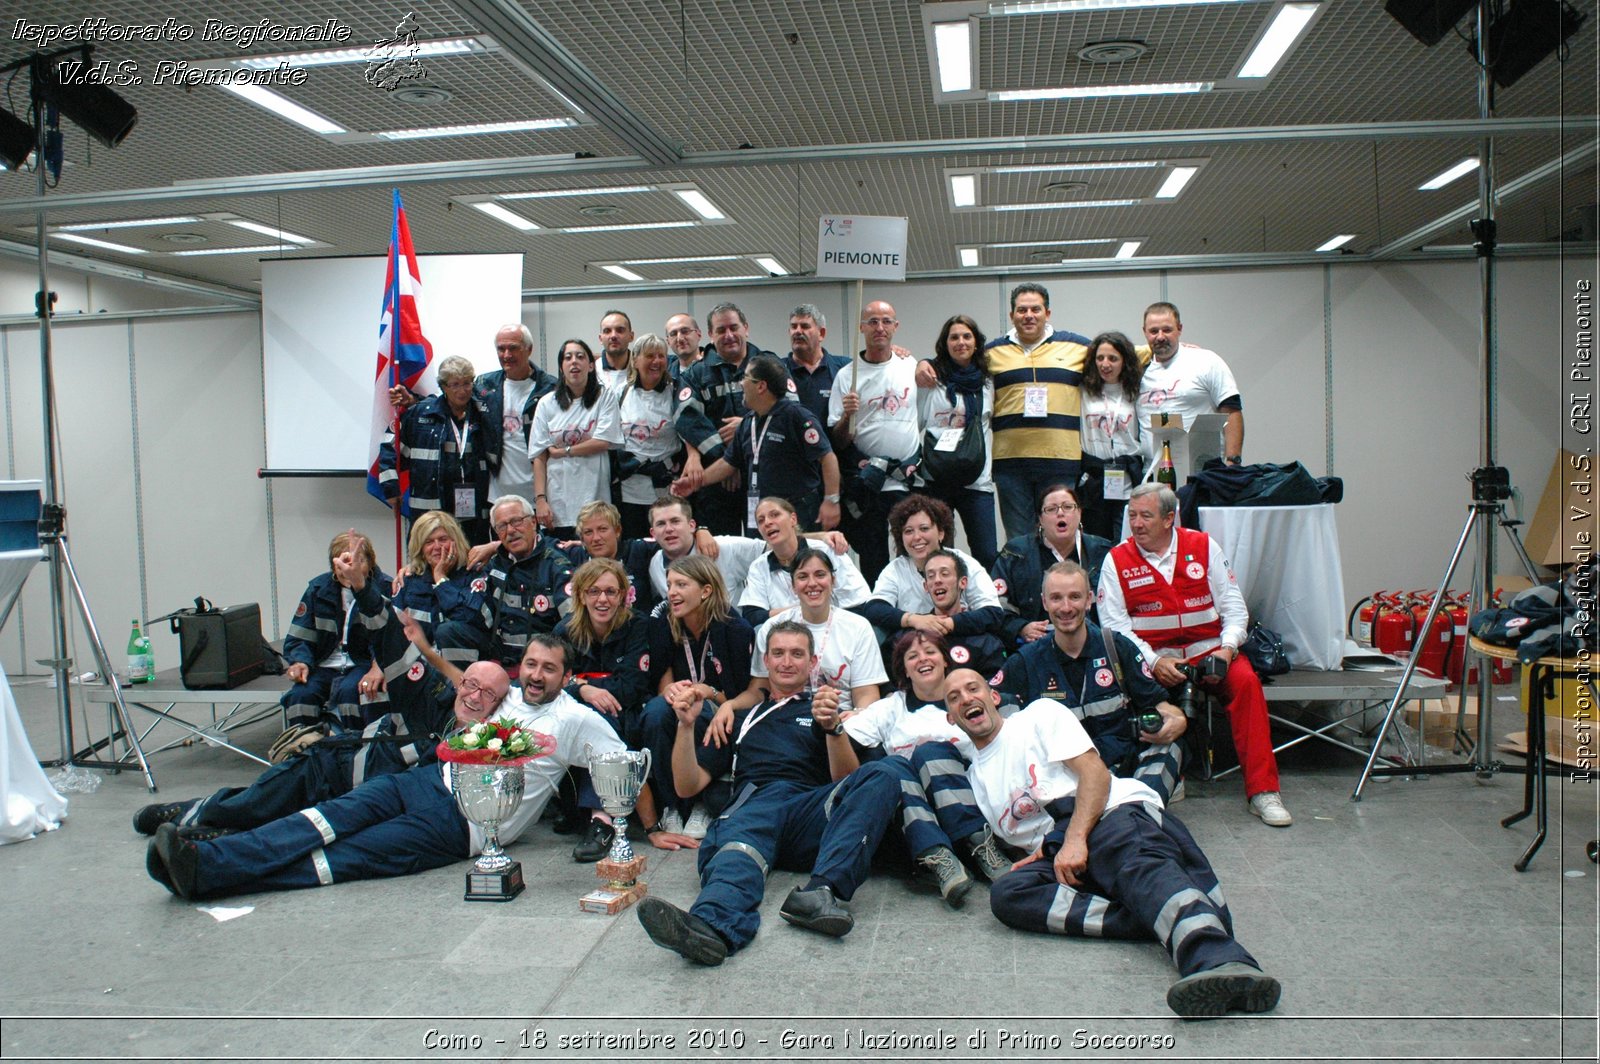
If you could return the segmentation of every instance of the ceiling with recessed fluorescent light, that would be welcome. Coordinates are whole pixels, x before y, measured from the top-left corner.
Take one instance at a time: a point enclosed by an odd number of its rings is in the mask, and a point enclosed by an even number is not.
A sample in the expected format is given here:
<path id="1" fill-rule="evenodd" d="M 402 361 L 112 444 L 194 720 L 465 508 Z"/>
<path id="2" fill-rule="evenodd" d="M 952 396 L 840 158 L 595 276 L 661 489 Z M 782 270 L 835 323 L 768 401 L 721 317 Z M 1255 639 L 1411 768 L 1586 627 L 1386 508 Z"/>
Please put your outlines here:
<path id="1" fill-rule="evenodd" d="M 1372 0 L 1217 0 L 1189 4 L 1148 0 L 682 0 L 421 0 L 292 0 L 271 5 L 266 37 L 239 48 L 240 29 L 260 28 L 263 7 L 216 0 L 203 12 L 171 0 L 105 0 L 94 8 L 112 26 L 180 25 L 194 32 L 101 43 L 94 59 L 132 64 L 145 83 L 115 86 L 139 111 L 138 127 L 114 150 L 65 127 L 66 169 L 45 198 L 53 247 L 64 255 L 254 293 L 263 257 L 383 254 L 389 234 L 389 188 L 400 187 L 421 252 L 522 251 L 529 292 L 741 282 L 772 276 L 803 277 L 813 269 L 816 217 L 839 212 L 908 216 L 912 275 L 1126 268 L 1464 253 L 1480 155 L 1476 66 L 1457 34 L 1427 49 Z M 1510 254 L 1595 238 L 1596 0 L 1580 0 L 1586 20 L 1562 51 L 1496 94 L 1493 128 L 1501 243 Z M 33 173 L 0 172 L 0 251 L 26 256 L 36 208 Z M 370 56 L 411 12 L 422 76 L 384 88 Z M 80 19 L 82 6 L 21 0 L 7 15 L 39 26 Z M 284 42 L 275 31 L 331 24 L 349 39 Z M 30 51 L 10 20 L 0 65 Z M 293 83 L 238 84 L 253 71 L 295 71 Z M 26 81 L 14 80 L 2 104 L 25 114 Z"/>

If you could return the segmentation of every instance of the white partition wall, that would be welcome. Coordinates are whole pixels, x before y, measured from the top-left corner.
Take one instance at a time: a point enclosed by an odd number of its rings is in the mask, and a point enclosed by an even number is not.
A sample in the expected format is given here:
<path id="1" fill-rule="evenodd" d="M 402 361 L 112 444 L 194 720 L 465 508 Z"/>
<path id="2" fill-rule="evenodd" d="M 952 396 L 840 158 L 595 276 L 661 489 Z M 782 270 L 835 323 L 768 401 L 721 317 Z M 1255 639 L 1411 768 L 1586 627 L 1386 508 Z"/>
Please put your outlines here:
<path id="1" fill-rule="evenodd" d="M 1468 472 L 1478 464 L 1478 270 L 1472 261 L 1045 276 L 1057 325 L 1088 334 L 1114 327 L 1136 335 L 1143 306 L 1162 297 L 1180 306 L 1188 339 L 1223 353 L 1241 383 L 1247 427 L 1247 460 L 1302 461 L 1313 473 L 1343 476 L 1346 500 L 1338 509 L 1346 592 L 1351 601 L 1375 589 L 1435 584 L 1466 515 Z M 259 601 L 269 637 L 280 634 L 307 579 L 324 568 L 327 541 L 352 524 L 375 537 L 386 569 L 394 557 L 388 514 L 355 479 L 258 479 L 265 462 L 260 317 L 255 311 L 118 321 L 116 313 L 159 305 L 163 298 L 124 283 L 67 275 L 57 284 L 63 311 L 103 312 L 105 319 L 63 318 L 55 331 L 63 463 L 74 553 L 113 655 L 121 653 L 129 617 L 165 613 L 202 594 L 219 602 Z M 1563 428 L 1564 363 L 1574 330 L 1570 300 L 1579 263 L 1551 258 L 1504 260 L 1500 269 L 1499 456 L 1522 494 L 1521 513 L 1531 516 Z M 630 312 L 637 331 L 660 331 L 669 314 L 688 309 L 700 319 L 724 298 L 744 306 L 759 344 L 786 351 L 788 309 L 815 302 L 829 319 L 829 349 L 847 353 L 854 345 L 850 283 L 795 281 L 746 287 L 525 298 L 522 315 L 538 339 L 543 361 L 564 336 L 596 337 L 601 313 L 614 306 Z M 955 310 L 971 313 L 993 337 L 1005 331 L 1006 293 L 1020 278 L 982 277 L 867 286 L 867 297 L 889 298 L 902 322 L 900 341 L 920 355 L 929 353 L 939 324 Z M 0 327 L 0 471 L 11 478 L 42 475 L 37 330 L 30 323 Z M 39 672 L 33 661 L 50 651 L 43 571 L 31 579 L 18 613 L 0 636 L 0 659 L 11 672 Z M 22 265 L 0 267 L 0 316 L 28 313 L 35 282 Z M 165 666 L 176 661 L 175 639 L 156 631 L 154 652 Z"/>

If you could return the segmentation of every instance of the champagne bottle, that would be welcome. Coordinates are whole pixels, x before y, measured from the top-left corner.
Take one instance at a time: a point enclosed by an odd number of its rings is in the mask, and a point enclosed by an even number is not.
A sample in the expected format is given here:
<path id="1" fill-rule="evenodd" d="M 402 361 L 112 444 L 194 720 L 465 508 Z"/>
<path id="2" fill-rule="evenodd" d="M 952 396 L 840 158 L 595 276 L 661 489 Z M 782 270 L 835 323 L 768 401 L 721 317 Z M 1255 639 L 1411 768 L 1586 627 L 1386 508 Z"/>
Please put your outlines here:
<path id="1" fill-rule="evenodd" d="M 127 647 L 128 665 L 128 677 L 130 683 L 149 683 L 155 677 L 155 665 L 149 640 L 141 631 L 138 620 L 134 619 Z"/>
<path id="2" fill-rule="evenodd" d="M 1167 486 L 1175 491 L 1177 487 L 1177 478 L 1170 448 L 1170 441 L 1163 441 L 1162 452 L 1155 475 L 1155 480 L 1159 483 Z"/>

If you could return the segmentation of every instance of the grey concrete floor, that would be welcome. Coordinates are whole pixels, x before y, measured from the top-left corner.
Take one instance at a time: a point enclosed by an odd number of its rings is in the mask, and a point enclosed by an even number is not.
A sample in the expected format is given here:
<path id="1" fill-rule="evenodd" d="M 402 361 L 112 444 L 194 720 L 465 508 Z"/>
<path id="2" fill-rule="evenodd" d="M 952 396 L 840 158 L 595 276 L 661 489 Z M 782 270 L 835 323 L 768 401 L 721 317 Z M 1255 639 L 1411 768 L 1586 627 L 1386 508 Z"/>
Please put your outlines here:
<path id="1" fill-rule="evenodd" d="M 505 906 L 462 902 L 463 865 L 412 877 L 229 900 L 248 913 L 225 921 L 171 896 L 144 873 L 145 840 L 130 830 L 130 814 L 152 799 L 137 772 L 106 774 L 96 793 L 74 795 L 62 829 L 0 850 L 7 919 L 0 921 L 0 1054 L 6 1059 L 518 1059 L 617 1060 L 832 1059 L 1489 1060 L 1596 1060 L 1596 869 L 1582 852 L 1598 825 L 1595 783 L 1551 778 L 1551 836 L 1526 873 L 1512 870 L 1533 828 L 1498 824 L 1522 804 L 1519 774 L 1479 782 L 1470 774 L 1371 783 L 1362 803 L 1349 801 L 1360 767 L 1351 754 L 1303 747 L 1285 754 L 1283 791 L 1296 825 L 1270 830 L 1247 814 L 1237 778 L 1188 786 L 1189 799 L 1175 808 L 1217 867 L 1242 941 L 1285 986 L 1276 1013 L 1197 1024 L 1174 1020 L 1163 1001 L 1174 971 L 1156 944 L 1057 939 L 1011 931 L 991 917 L 981 885 L 957 912 L 928 890 L 890 874 L 874 876 L 853 899 L 856 930 L 836 942 L 784 925 L 775 910 L 799 875 L 773 875 L 755 944 L 715 970 L 694 967 L 649 942 L 631 910 L 613 918 L 579 913 L 575 901 L 596 879 L 542 823 L 510 850 L 523 863 L 529 890 Z M 153 757 L 161 799 L 188 797 L 252 779 L 254 766 L 226 750 L 190 746 Z M 651 893 L 686 907 L 698 888 L 693 855 L 647 848 Z M 15 691 L 37 753 L 57 753 L 53 692 L 22 679 Z M 262 751 L 278 730 L 266 722 L 240 732 L 242 746 Z"/>

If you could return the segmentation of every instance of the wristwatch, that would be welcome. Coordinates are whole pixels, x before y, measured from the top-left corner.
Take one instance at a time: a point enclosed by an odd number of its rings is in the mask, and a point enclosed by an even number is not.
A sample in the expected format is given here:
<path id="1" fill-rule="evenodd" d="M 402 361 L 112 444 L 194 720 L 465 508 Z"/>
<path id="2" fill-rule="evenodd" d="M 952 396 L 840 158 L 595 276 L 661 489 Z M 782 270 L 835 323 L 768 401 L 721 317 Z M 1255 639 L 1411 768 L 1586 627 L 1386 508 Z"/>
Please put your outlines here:
<path id="1" fill-rule="evenodd" d="M 822 498 L 823 502 L 836 504 L 840 502 L 841 494 L 835 493 L 833 494 L 825 494 Z"/>
<path id="2" fill-rule="evenodd" d="M 1242 455 L 1232 455 L 1224 458 L 1225 464 L 1235 466 L 1242 464 Z"/>
<path id="3" fill-rule="evenodd" d="M 835 736 L 842 736 L 846 734 L 846 729 L 843 721 L 841 720 L 834 728 L 830 730 L 828 734 Z"/>

